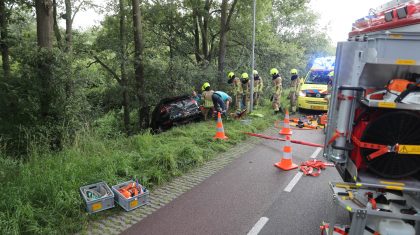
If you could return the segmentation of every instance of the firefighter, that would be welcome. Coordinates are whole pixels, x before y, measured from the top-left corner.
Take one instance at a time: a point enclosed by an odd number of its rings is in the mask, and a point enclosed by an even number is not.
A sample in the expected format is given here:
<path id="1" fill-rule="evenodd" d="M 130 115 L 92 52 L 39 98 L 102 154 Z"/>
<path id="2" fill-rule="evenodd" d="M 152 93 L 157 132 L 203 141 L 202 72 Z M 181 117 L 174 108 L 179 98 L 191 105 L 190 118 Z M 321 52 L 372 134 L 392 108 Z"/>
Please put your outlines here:
<path id="1" fill-rule="evenodd" d="M 242 101 L 243 91 L 242 84 L 240 78 L 235 76 L 234 72 L 229 72 L 228 75 L 229 81 L 228 79 L 228 84 L 232 84 L 233 87 L 232 92 L 235 99 L 235 106 L 236 110 L 240 111 L 242 107 L 241 105 Z"/>
<path id="2" fill-rule="evenodd" d="M 204 118 L 204 120 L 207 120 L 209 111 L 213 111 L 213 103 L 212 96 L 214 92 L 215 91 L 211 90 L 210 84 L 207 82 L 203 84 L 201 90 L 202 88 L 202 94 L 201 98 L 203 101 L 203 107 L 202 111 Z M 210 113 L 213 114 L 213 112 Z"/>
<path id="3" fill-rule="evenodd" d="M 299 86 L 299 82 L 300 82 L 297 69 L 293 69 L 290 71 L 291 77 L 291 84 L 289 96 L 291 109 L 291 112 L 294 113 L 296 112 L 297 106 L 296 108 L 297 102 L 297 97 Z"/>
<path id="4" fill-rule="evenodd" d="M 282 79 L 277 69 L 276 68 L 272 68 L 270 71 L 270 73 L 272 77 L 273 86 L 272 105 L 275 114 L 276 114 L 280 112 L 280 106 L 282 90 Z"/>
<path id="5" fill-rule="evenodd" d="M 247 110 L 250 110 L 250 82 L 248 73 L 243 73 L 241 76 L 241 80 L 243 88 L 243 102 Z"/>
<path id="6" fill-rule="evenodd" d="M 257 70 L 255 70 L 253 71 L 254 79 L 254 104 L 256 108 L 259 104 L 260 95 L 262 94 L 263 90 L 263 81 L 261 77 L 259 75 Z"/>

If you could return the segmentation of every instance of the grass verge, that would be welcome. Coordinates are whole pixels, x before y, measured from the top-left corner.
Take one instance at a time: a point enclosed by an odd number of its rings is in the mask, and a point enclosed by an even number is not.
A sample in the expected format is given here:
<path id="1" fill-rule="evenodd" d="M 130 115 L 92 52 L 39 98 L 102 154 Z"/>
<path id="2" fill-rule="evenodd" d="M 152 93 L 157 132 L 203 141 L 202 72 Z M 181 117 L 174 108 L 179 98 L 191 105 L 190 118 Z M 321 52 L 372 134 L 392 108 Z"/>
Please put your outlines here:
<path id="1" fill-rule="evenodd" d="M 122 137 L 111 139 L 104 139 L 93 133 L 86 133 L 79 136 L 73 146 L 67 148 L 60 152 L 50 152 L 34 149 L 30 155 L 28 161 L 24 163 L 12 160 L 6 156 L 0 154 L 0 234 L 65 234 L 79 232 L 86 226 L 89 220 L 94 220 L 115 213 L 115 209 L 92 215 L 86 214 L 84 203 L 78 192 L 78 187 L 103 180 L 112 185 L 134 178 L 139 178 L 140 182 L 150 188 L 157 186 L 203 163 L 247 138 L 242 132 L 247 131 L 255 132 L 264 130 L 273 124 L 276 118 L 267 106 L 256 112 L 264 114 L 265 118 L 252 118 L 252 122 L 248 126 L 239 121 L 224 121 L 226 133 L 229 137 L 229 141 L 212 141 L 215 133 L 215 121 L 210 121 L 190 124 L 185 126 L 175 128 L 159 135 L 144 134 L 131 137 Z"/>

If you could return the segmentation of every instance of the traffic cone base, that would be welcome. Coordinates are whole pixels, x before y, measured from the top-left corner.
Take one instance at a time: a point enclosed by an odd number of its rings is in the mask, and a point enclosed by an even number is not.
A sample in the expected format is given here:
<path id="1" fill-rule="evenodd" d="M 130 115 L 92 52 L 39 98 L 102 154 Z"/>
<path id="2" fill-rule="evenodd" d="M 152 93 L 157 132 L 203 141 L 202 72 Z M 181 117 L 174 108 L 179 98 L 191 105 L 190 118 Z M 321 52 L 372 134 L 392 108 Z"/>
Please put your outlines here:
<path id="1" fill-rule="evenodd" d="M 292 130 L 289 128 L 282 128 L 279 133 L 279 134 L 284 135 L 292 135 Z"/>
<path id="2" fill-rule="evenodd" d="M 275 167 L 276 165 L 276 167 L 286 171 L 298 168 L 298 165 L 293 163 L 291 159 L 283 159 L 279 162 L 274 164 Z"/>
<path id="3" fill-rule="evenodd" d="M 225 140 L 230 139 L 226 136 L 221 136 L 223 137 L 215 136 L 212 138 L 217 139 Z"/>

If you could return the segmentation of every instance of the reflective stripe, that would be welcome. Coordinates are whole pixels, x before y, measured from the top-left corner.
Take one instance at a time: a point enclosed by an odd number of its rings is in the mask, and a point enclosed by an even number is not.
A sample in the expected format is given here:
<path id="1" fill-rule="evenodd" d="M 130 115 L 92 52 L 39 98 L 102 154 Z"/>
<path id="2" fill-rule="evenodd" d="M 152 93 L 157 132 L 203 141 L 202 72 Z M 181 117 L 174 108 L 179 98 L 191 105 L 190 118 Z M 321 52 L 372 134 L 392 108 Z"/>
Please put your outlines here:
<path id="1" fill-rule="evenodd" d="M 420 145 L 399 145 L 398 148 L 398 153 L 401 154 L 411 154 L 416 155 L 420 154 Z"/>
<path id="2" fill-rule="evenodd" d="M 290 152 L 283 152 L 283 159 L 291 159 L 292 157 L 292 153 Z"/>
<path id="3" fill-rule="evenodd" d="M 213 107 L 213 102 L 209 100 L 205 99 L 204 102 L 204 107 L 209 108 Z"/>
<path id="4" fill-rule="evenodd" d="M 223 127 L 221 128 L 216 128 L 217 132 L 224 132 L 224 128 Z"/>

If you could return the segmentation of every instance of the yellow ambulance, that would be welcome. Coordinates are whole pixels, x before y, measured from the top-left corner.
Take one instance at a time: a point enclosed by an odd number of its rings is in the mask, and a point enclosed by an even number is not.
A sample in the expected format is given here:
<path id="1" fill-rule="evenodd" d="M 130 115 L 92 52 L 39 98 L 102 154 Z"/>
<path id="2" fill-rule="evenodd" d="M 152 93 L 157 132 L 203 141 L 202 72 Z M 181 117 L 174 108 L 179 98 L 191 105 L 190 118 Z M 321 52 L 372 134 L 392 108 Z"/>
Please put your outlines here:
<path id="1" fill-rule="evenodd" d="M 330 87 L 332 80 L 334 71 L 335 57 L 331 56 L 332 57 L 324 57 L 315 59 L 313 65 L 307 74 L 303 82 L 300 87 L 298 99 L 298 109 L 328 111 L 328 102 L 326 97 L 329 93 L 328 85 Z"/>

